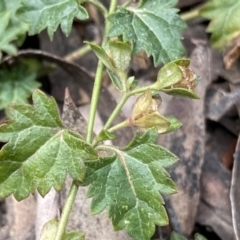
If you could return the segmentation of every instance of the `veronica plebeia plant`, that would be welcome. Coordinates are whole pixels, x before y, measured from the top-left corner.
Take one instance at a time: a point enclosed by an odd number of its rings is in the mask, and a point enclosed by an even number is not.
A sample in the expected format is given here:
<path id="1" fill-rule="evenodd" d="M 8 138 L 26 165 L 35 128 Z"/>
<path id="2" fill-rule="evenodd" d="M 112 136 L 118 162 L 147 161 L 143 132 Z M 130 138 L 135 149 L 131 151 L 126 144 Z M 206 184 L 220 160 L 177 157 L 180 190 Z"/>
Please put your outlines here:
<path id="1" fill-rule="evenodd" d="M 161 194 L 171 194 L 176 192 L 176 187 L 165 169 L 177 161 L 177 157 L 167 149 L 156 144 L 157 135 L 175 130 L 182 125 L 178 120 L 171 116 L 162 116 L 158 111 L 160 103 L 154 96 L 160 93 L 197 99 L 194 89 L 196 85 L 196 76 L 189 68 L 189 59 L 180 59 L 184 54 L 184 49 L 181 43 L 181 32 L 186 26 L 177 13 L 175 0 L 142 0 L 132 6 L 131 1 L 127 1 L 121 6 L 117 7 L 117 0 L 111 0 L 108 10 L 100 1 L 94 0 L 23 0 L 15 7 L 13 12 L 9 12 L 6 7 L 8 3 L 1 0 L 5 6 L 0 14 L 0 19 L 4 19 L 4 24 L 0 26 L 0 50 L 6 53 L 15 54 L 15 40 L 19 33 L 11 23 L 17 19 L 17 23 L 27 29 L 29 35 L 37 34 L 46 28 L 51 39 L 59 25 L 66 36 L 70 33 L 74 18 L 83 20 L 88 18 L 88 12 L 84 7 L 86 3 L 94 5 L 102 14 L 105 19 L 105 28 L 102 44 L 98 45 L 90 42 L 86 42 L 99 59 L 92 96 L 86 138 L 68 128 L 62 123 L 55 100 L 36 89 L 32 95 L 33 105 L 23 104 L 10 104 L 7 110 L 10 119 L 0 125 L 0 141 L 5 143 L 0 152 L 0 199 L 5 198 L 12 194 L 19 201 L 24 199 L 37 190 L 44 197 L 52 187 L 61 192 L 67 173 L 72 179 L 72 185 L 60 218 L 46 223 L 42 233 L 41 239 L 65 240 L 70 239 L 84 239 L 84 234 L 76 232 L 66 232 L 66 226 L 79 186 L 89 186 L 87 196 L 92 198 L 91 209 L 92 213 L 97 214 L 107 209 L 115 230 L 125 229 L 134 240 L 149 240 L 154 233 L 155 225 L 163 226 L 168 224 L 168 218 Z M 105 68 L 114 86 L 118 89 L 122 96 L 117 106 L 108 119 L 99 135 L 93 137 L 93 129 L 102 79 L 102 73 Z M 133 55 L 137 54 L 141 51 L 145 51 L 148 56 L 152 56 L 155 67 L 164 63 L 154 83 L 144 87 L 138 87 L 138 80 L 133 76 L 129 76 L 129 69 Z M 121 128 L 134 127 L 138 129 L 132 141 L 125 147 L 121 148 L 104 144 L 104 141 L 115 137 L 114 132 Z M 124 121 L 116 125 L 112 125 L 113 121 L 129 98 L 136 95 L 138 96 L 132 111 Z M 175 234 L 173 239 L 183 239 Z M 7 38 L 4 32 L 10 34 Z"/>

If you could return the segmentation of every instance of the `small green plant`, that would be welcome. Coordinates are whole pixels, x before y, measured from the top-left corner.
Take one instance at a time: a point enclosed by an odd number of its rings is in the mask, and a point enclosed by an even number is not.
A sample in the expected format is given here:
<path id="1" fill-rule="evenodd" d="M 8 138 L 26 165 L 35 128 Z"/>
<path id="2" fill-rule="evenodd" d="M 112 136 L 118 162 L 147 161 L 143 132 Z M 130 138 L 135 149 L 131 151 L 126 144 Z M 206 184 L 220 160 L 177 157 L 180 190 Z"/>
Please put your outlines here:
<path id="1" fill-rule="evenodd" d="M 64 240 L 71 239 L 84 239 L 84 233 L 66 232 L 66 226 L 79 186 L 89 186 L 87 197 L 92 197 L 91 212 L 97 214 L 107 208 L 115 230 L 126 229 L 129 235 L 136 240 L 149 240 L 154 233 L 155 225 L 168 225 L 168 218 L 161 194 L 171 194 L 176 192 L 176 187 L 165 169 L 177 161 L 177 157 L 166 149 L 156 144 L 158 134 L 167 133 L 177 129 L 182 125 L 178 120 L 170 116 L 162 116 L 158 111 L 159 104 L 153 97 L 160 92 L 172 95 L 197 99 L 198 97 L 194 92 L 197 80 L 196 76 L 189 68 L 189 59 L 178 59 L 184 55 L 184 49 L 181 43 L 181 30 L 186 27 L 174 7 L 176 0 L 143 0 L 135 7 L 131 7 L 131 1 L 127 1 L 121 6 L 117 8 L 117 0 L 112 0 L 108 11 L 98 0 L 54 0 L 50 1 L 42 0 L 23 0 L 11 13 L 7 8 L 7 2 L 1 0 L 0 18 L 4 24 L 0 26 L 0 50 L 10 54 L 16 54 L 15 45 L 19 35 L 24 35 L 27 28 L 30 35 L 36 34 L 46 28 L 51 39 L 59 25 L 67 36 L 71 31 L 73 19 L 77 18 L 81 20 L 88 18 L 88 13 L 82 4 L 87 3 L 95 5 L 103 15 L 106 22 L 102 45 L 86 42 L 99 59 L 91 102 L 90 114 L 88 122 L 86 139 L 64 126 L 58 114 L 57 104 L 52 97 L 48 97 L 39 90 L 35 90 L 32 97 L 33 105 L 23 104 L 11 104 L 7 110 L 9 120 L 0 125 L 0 141 L 5 143 L 0 152 L 0 198 L 5 198 L 12 194 L 19 201 L 27 197 L 36 190 L 44 197 L 53 186 L 59 192 L 62 188 L 67 173 L 73 180 L 60 220 L 52 220 L 45 224 L 42 234 L 42 240 L 47 239 Z M 102 74 L 105 66 L 114 86 L 121 92 L 122 98 L 110 116 L 99 135 L 93 138 L 93 129 L 102 79 Z M 138 87 L 136 78 L 128 74 L 132 56 L 143 50 L 150 56 L 153 56 L 155 66 L 165 64 L 160 70 L 155 83 L 145 87 Z M 137 127 L 139 130 L 129 144 L 123 148 L 105 145 L 102 141 L 114 138 L 114 132 L 124 127 Z M 114 120 L 129 97 L 139 95 L 131 115 L 122 123 L 112 126 Z M 5 84 L 5 80 L 16 81 L 16 76 L 21 77 L 20 73 L 11 72 L 2 69 L 0 86 Z M 33 82 L 34 74 L 27 72 L 27 68 L 21 67 L 22 74 L 29 78 L 29 89 L 39 87 Z M 0 108 L 6 108 L 6 101 L 16 101 L 13 97 L 1 88 L 6 97 L 1 94 Z M 25 26 L 21 32 L 17 32 L 12 23 L 18 17 L 20 26 Z M 26 90 L 20 94 L 26 100 Z M 171 239 L 186 239 L 174 235 Z M 7 38 L 4 32 L 10 34 Z"/>

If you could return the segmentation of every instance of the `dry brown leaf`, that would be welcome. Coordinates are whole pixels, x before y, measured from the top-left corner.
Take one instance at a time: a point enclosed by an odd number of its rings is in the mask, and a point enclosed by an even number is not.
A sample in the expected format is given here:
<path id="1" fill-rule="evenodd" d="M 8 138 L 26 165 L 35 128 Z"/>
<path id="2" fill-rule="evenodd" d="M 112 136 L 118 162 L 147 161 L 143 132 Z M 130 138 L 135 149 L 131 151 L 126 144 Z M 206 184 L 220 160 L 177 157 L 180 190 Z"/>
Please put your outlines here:
<path id="1" fill-rule="evenodd" d="M 225 67 L 227 70 L 231 69 L 233 65 L 239 57 L 240 55 L 240 36 L 238 36 L 238 37 L 234 39 L 232 45 L 229 47 L 224 55 L 223 62 L 224 60 Z"/>

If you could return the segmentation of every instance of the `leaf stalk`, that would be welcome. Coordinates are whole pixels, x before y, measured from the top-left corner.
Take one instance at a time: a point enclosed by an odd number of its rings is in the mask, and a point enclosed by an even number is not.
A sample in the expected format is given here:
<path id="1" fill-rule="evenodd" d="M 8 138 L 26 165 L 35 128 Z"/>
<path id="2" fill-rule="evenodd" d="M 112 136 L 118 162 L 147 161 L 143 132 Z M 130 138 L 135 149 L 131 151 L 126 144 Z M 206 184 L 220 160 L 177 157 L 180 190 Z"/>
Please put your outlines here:
<path id="1" fill-rule="evenodd" d="M 84 2 L 89 3 L 93 5 L 102 13 L 105 18 L 107 17 L 108 13 L 108 12 L 104 5 L 100 2 L 96 0 L 87 0 Z"/>
<path id="2" fill-rule="evenodd" d="M 122 108 L 123 106 L 131 95 L 127 93 L 124 93 L 120 101 L 117 105 L 112 113 L 108 119 L 108 120 L 105 124 L 103 128 L 105 130 L 107 130 L 110 126 Z"/>
<path id="3" fill-rule="evenodd" d="M 57 231 L 55 238 L 55 240 L 61 240 L 65 232 L 67 223 L 72 209 L 72 207 L 76 197 L 78 189 L 78 186 L 74 180 L 73 182 L 70 189 L 68 196 L 63 209 L 59 223 Z"/>
<path id="4" fill-rule="evenodd" d="M 91 98 L 90 114 L 88 124 L 87 132 L 87 136 L 86 141 L 89 143 L 91 143 L 93 131 L 93 128 L 95 119 L 100 91 L 102 82 L 102 78 L 103 70 L 104 66 L 102 62 L 99 60 L 97 69 L 95 79 L 93 90 L 92 99 Z M 107 34 L 111 23 L 106 19 L 106 24 L 102 45 L 103 48 L 107 43 L 108 39 Z M 117 4 L 117 0 L 114 0 L 110 1 L 109 13 L 107 14 L 109 15 L 115 11 Z"/>

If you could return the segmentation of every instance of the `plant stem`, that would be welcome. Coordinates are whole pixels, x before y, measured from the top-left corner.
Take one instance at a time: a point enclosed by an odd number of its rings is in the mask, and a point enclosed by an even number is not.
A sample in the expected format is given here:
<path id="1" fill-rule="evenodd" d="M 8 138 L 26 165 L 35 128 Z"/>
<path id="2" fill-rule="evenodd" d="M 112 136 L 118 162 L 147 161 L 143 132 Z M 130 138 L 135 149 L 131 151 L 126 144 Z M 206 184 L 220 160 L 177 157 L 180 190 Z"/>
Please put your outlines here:
<path id="1" fill-rule="evenodd" d="M 126 120 L 108 129 L 108 132 L 112 132 L 111 133 L 122 128 L 129 126 L 128 121 L 129 120 Z"/>
<path id="2" fill-rule="evenodd" d="M 131 4 L 132 0 L 129 0 L 125 2 L 125 3 L 121 6 L 125 8 L 126 7 Z"/>
<path id="3" fill-rule="evenodd" d="M 61 240 L 65 232 L 66 227 L 73 204 L 75 200 L 76 195 L 78 190 L 78 186 L 73 180 L 73 182 L 70 189 L 68 196 L 63 209 L 59 223 L 57 232 L 55 238 L 55 240 Z"/>
<path id="4" fill-rule="evenodd" d="M 102 76 L 104 65 L 99 60 L 97 69 L 94 83 L 92 96 L 90 109 L 90 113 L 88 123 L 87 135 L 86 140 L 89 143 L 91 143 L 93 131 L 93 128 L 96 114 L 98 103 L 102 81 Z"/>
<path id="5" fill-rule="evenodd" d="M 136 89 L 132 91 L 131 90 L 131 95 L 133 95 L 141 93 L 147 90 L 148 89 L 153 90 L 155 90 L 151 88 L 151 84 L 150 86 L 142 87 Z"/>
<path id="6" fill-rule="evenodd" d="M 198 17 L 200 17 L 200 10 L 202 7 L 202 5 L 192 10 L 182 14 L 180 14 L 180 17 L 183 19 L 181 20 L 188 21 L 192 20 Z"/>
<path id="7" fill-rule="evenodd" d="M 103 68 L 104 68 L 103 63 L 99 60 L 97 69 L 95 79 L 93 90 L 92 98 L 91 100 L 90 113 L 88 122 L 87 137 L 86 139 L 88 143 L 91 143 L 93 131 L 93 128 L 96 114 L 97 108 L 100 92 L 102 82 L 102 78 Z M 107 33 L 109 29 L 111 23 L 106 19 L 105 30 L 102 44 L 103 48 L 105 46 L 108 40 Z M 110 2 L 109 13 L 107 14 L 110 14 L 114 12 L 116 8 L 117 4 L 117 0 L 111 0 Z"/>
<path id="8" fill-rule="evenodd" d="M 153 83 L 152 85 L 144 87 L 139 88 L 132 91 L 128 93 L 124 93 L 120 101 L 117 105 L 116 107 L 109 118 L 105 125 L 103 129 L 106 130 L 108 129 L 114 120 L 115 118 L 119 113 L 121 109 L 126 102 L 130 96 L 140 93 L 144 92 L 145 91 L 150 88 L 151 90 L 155 90 L 156 89 L 150 87 L 155 85 Z M 117 125 L 113 127 L 112 126 L 111 131 L 113 131 L 118 130 L 114 128 L 118 126 L 119 125 Z"/>
<path id="9" fill-rule="evenodd" d="M 108 120 L 105 124 L 103 128 L 105 130 L 107 130 L 110 126 L 116 117 L 119 113 L 121 109 L 126 102 L 130 96 L 130 94 L 124 93 L 120 101 L 115 108 Z"/>
<path id="10" fill-rule="evenodd" d="M 102 13 L 105 18 L 108 14 L 108 12 L 104 5 L 100 2 L 95 0 L 86 0 L 85 2 L 89 3 L 95 6 L 95 8 L 96 6 L 98 10 L 102 12 Z"/>
<path id="11" fill-rule="evenodd" d="M 92 143 L 91 142 L 93 131 L 93 127 L 97 109 L 97 107 L 100 91 L 102 80 L 103 67 L 104 67 L 101 61 L 99 61 L 98 64 L 93 91 L 91 104 L 90 113 L 88 124 L 87 141 L 88 143 Z M 73 181 L 65 204 L 63 210 L 59 223 L 58 229 L 56 235 L 55 240 L 61 240 L 64 234 L 69 217 L 73 204 L 75 200 L 78 189 L 78 186 L 75 181 Z M 111 2 L 110 0 L 110 5 L 109 12 L 103 17 L 106 17 L 106 24 L 102 46 L 104 46 L 107 42 L 108 38 L 107 37 L 107 33 L 110 26 L 110 22 L 107 19 L 107 15 L 112 13 L 115 11 L 117 4 L 117 0 L 112 0 Z"/>
<path id="12" fill-rule="evenodd" d="M 78 59 L 82 57 L 91 51 L 91 49 L 89 45 L 87 44 L 78 49 L 72 52 L 64 57 L 64 60 L 71 62 L 73 62 Z"/>

